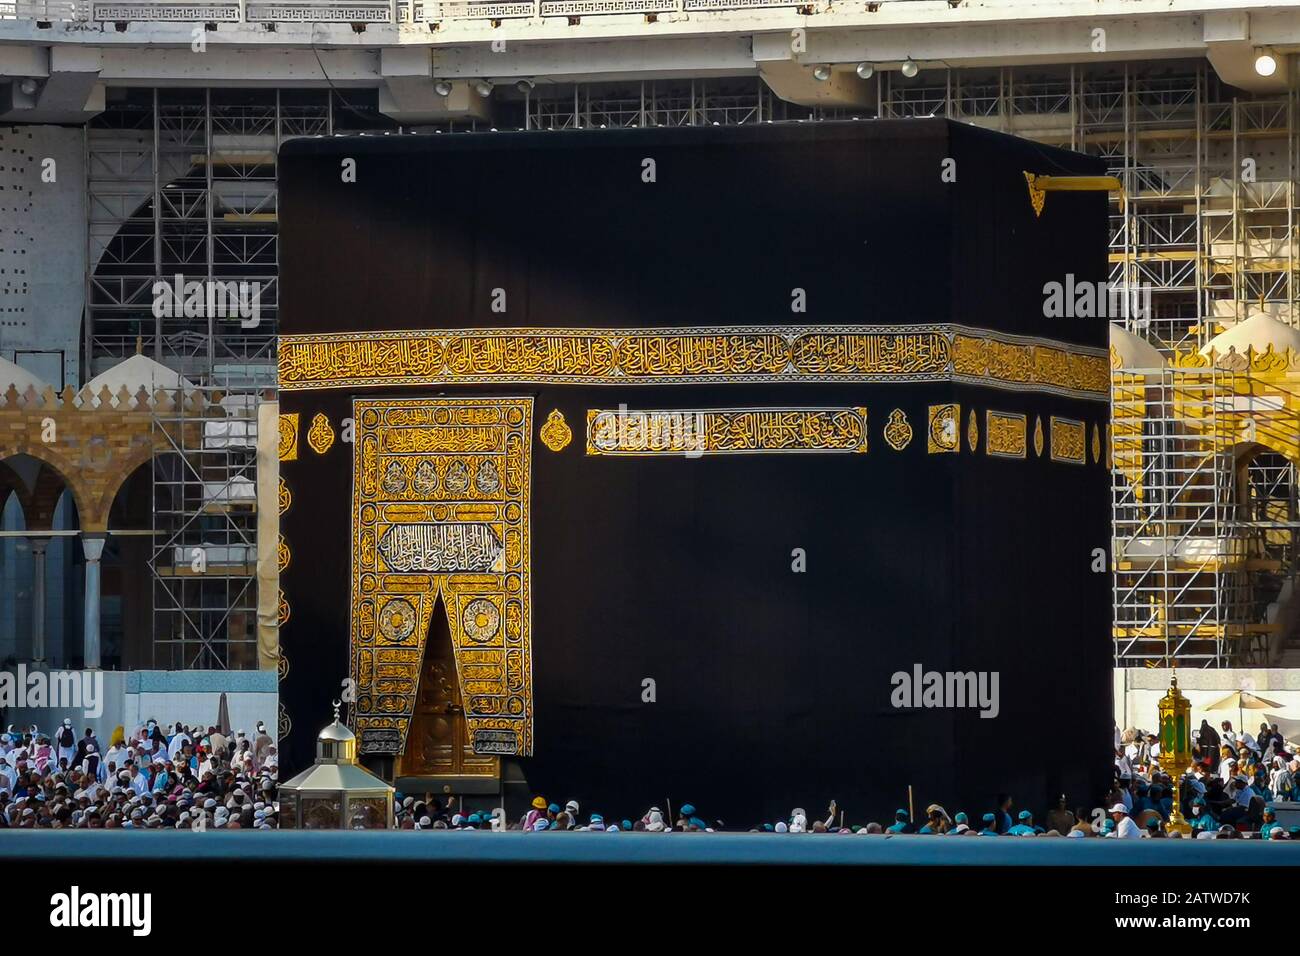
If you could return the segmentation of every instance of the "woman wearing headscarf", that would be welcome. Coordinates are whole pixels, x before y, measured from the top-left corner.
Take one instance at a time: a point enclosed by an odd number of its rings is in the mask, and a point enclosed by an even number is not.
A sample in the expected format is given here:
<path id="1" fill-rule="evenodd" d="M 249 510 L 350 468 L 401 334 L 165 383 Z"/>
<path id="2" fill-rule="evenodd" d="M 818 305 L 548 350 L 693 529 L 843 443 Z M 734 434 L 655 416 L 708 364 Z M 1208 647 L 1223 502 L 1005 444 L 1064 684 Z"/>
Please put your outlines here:
<path id="1" fill-rule="evenodd" d="M 1268 788 L 1274 800 L 1290 800 L 1294 785 L 1294 778 L 1285 761 L 1279 756 L 1273 756 L 1272 761 L 1272 766 Z"/>
<path id="2" fill-rule="evenodd" d="M 151 742 L 151 754 L 165 753 L 167 749 L 167 736 L 156 722 L 151 720 L 150 725 L 149 737 Z"/>

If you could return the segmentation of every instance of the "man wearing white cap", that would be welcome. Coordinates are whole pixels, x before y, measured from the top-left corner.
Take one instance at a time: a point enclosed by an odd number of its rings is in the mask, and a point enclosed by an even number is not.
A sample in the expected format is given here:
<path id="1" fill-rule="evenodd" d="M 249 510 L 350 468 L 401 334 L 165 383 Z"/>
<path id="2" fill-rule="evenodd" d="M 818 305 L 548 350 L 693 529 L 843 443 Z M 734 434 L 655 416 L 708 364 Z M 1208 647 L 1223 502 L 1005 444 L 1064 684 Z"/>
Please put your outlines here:
<path id="1" fill-rule="evenodd" d="M 1116 803 L 1110 809 L 1110 814 L 1116 825 L 1115 837 L 1119 839 L 1137 839 L 1143 836 L 1141 830 L 1129 815 L 1123 803 Z"/>
<path id="2" fill-rule="evenodd" d="M 72 767 L 76 751 L 76 739 L 70 718 L 65 718 L 57 733 L 57 756 L 60 761 L 66 758 L 68 767 Z"/>
<path id="3" fill-rule="evenodd" d="M 258 720 L 255 738 L 253 744 L 254 769 L 259 769 L 263 766 L 268 752 L 268 748 L 273 745 L 273 741 L 266 729 L 264 722 Z"/>

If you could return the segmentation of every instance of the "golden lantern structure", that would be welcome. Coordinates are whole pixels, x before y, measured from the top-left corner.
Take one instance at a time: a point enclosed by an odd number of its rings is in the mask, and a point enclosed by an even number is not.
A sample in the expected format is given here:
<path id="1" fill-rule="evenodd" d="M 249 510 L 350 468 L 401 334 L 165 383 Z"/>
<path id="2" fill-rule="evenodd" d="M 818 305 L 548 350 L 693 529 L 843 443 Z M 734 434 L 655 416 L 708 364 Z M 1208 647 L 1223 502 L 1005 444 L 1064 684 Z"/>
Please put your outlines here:
<path id="1" fill-rule="evenodd" d="M 312 766 L 279 787 L 279 817 L 281 829 L 392 829 L 394 816 L 393 799 L 396 789 L 358 764 L 356 736 L 341 722 L 339 715 L 340 702 L 335 700 L 333 723 L 322 729 L 317 738 L 317 756 Z"/>
<path id="2" fill-rule="evenodd" d="M 1158 720 L 1161 762 L 1172 769 L 1171 775 L 1174 787 L 1173 800 L 1168 829 L 1179 833 L 1190 833 L 1191 829 L 1181 812 L 1181 783 L 1184 772 L 1192 760 L 1191 729 L 1191 705 L 1189 700 L 1178 690 L 1176 674 L 1171 675 L 1170 688 L 1158 704 Z"/>

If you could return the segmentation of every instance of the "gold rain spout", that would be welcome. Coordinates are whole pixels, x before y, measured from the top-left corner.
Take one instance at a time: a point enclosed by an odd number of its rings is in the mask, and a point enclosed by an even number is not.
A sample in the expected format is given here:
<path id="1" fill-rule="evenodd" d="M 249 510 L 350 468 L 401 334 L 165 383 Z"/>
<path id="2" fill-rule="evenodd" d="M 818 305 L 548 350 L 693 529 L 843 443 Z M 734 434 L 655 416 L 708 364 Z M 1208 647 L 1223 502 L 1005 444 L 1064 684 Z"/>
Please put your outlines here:
<path id="1" fill-rule="evenodd" d="M 1036 216 L 1040 216 L 1045 204 L 1046 192 L 1051 191 L 1099 191 L 1114 192 L 1121 191 L 1123 187 L 1119 179 L 1112 176 L 1056 176 L 1031 173 L 1024 170 L 1032 206 Z"/>

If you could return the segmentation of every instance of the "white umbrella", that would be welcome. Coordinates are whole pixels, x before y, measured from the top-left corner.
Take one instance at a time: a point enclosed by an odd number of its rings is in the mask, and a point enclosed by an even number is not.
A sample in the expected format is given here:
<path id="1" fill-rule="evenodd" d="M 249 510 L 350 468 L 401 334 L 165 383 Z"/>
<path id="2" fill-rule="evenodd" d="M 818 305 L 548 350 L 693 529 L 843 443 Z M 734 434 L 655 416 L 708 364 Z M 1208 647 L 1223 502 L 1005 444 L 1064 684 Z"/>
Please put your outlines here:
<path id="1" fill-rule="evenodd" d="M 1242 714 L 1244 709 L 1263 710 L 1281 708 L 1286 705 L 1259 697 L 1247 691 L 1238 691 L 1234 692 L 1223 699 L 1204 708 L 1207 711 L 1212 711 L 1238 709 L 1239 715 L 1239 721 L 1236 729 L 1240 733 L 1245 731 Z"/>

